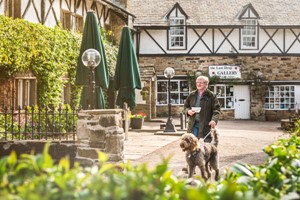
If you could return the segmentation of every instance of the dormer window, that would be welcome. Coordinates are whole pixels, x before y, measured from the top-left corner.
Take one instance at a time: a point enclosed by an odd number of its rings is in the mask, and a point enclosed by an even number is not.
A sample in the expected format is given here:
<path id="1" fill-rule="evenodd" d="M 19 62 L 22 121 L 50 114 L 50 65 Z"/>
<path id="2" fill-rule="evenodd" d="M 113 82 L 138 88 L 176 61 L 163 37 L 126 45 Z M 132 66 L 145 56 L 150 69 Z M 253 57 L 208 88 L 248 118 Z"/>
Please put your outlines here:
<path id="1" fill-rule="evenodd" d="M 170 26 L 168 32 L 168 49 L 171 50 L 179 50 L 186 49 L 187 38 L 186 37 L 186 20 L 188 17 L 178 3 L 176 3 L 166 16 L 166 19 L 170 21 L 169 22 Z"/>
<path id="2" fill-rule="evenodd" d="M 257 20 L 253 19 L 244 19 L 246 20 L 242 20 L 242 25 L 243 23 L 244 27 L 241 31 L 241 39 L 242 43 L 241 45 L 242 49 L 246 49 L 247 48 L 251 49 L 253 48 L 257 48 Z"/>
<path id="3" fill-rule="evenodd" d="M 176 18 L 171 18 L 170 21 L 169 40 L 169 49 L 185 49 L 186 39 L 185 40 L 186 36 L 185 19 L 182 17 L 178 17 Z"/>
<path id="4" fill-rule="evenodd" d="M 240 39 L 241 37 L 240 49 L 258 49 L 258 22 L 259 16 L 258 14 L 252 5 L 253 4 L 249 4 L 245 6 L 244 6 L 238 16 L 238 18 L 243 26 L 243 27 L 240 31 Z"/>

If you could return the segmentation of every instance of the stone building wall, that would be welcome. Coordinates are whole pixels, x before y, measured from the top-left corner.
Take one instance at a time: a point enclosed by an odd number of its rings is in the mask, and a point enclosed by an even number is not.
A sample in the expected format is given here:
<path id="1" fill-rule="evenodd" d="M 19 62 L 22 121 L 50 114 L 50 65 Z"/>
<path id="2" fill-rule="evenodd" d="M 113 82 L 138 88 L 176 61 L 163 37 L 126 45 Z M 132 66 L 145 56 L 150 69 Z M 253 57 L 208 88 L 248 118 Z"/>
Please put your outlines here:
<path id="1" fill-rule="evenodd" d="M 242 65 L 242 77 L 245 81 L 249 75 L 253 71 L 261 71 L 265 76 L 267 81 L 278 81 L 299 80 L 300 74 L 300 67 L 299 65 L 300 61 L 300 57 L 295 57 L 259 56 L 253 56 L 249 57 L 245 56 L 232 57 L 228 56 L 208 56 L 194 57 L 190 56 L 158 57 L 145 57 L 139 57 L 139 65 L 148 65 L 150 64 L 154 66 L 157 74 L 162 74 L 166 67 L 174 67 L 176 75 L 185 75 L 189 72 L 193 72 L 199 70 L 208 70 L 208 66 L 213 65 Z"/>
<path id="2" fill-rule="evenodd" d="M 111 12 L 110 19 L 113 23 L 111 23 L 111 25 L 107 27 L 106 26 L 107 30 L 111 30 L 113 33 L 114 34 L 112 38 L 113 42 L 118 45 L 120 42 L 121 35 L 123 27 L 126 26 L 126 23 L 119 18 L 116 14 L 112 13 Z"/>
<path id="3" fill-rule="evenodd" d="M 175 75 L 185 75 L 192 74 L 200 70 L 204 74 L 208 74 L 208 66 L 213 65 L 241 65 L 242 79 L 237 82 L 231 84 L 246 84 L 250 86 L 250 113 L 251 119 L 260 120 L 270 120 L 286 118 L 288 112 L 285 110 L 272 111 L 264 109 L 264 96 L 268 85 L 272 81 L 299 81 L 300 73 L 300 57 L 292 56 L 215 56 L 176 56 L 172 57 L 168 56 L 153 57 L 149 56 L 143 57 L 139 57 L 139 62 L 140 66 L 147 65 L 153 65 L 157 74 L 161 75 L 167 67 L 173 67 L 175 70 Z M 156 106 L 156 110 L 152 109 L 152 116 L 154 117 L 167 116 L 168 110 L 168 106 Z M 221 117 L 227 119 L 234 119 L 234 111 L 224 110 L 223 109 Z M 182 106 L 172 105 L 172 114 L 177 117 L 182 110 Z M 156 105 L 156 101 L 155 96 L 156 88 L 152 87 L 152 92 L 153 96 L 151 104 Z M 257 77 L 256 75 L 259 71 L 262 75 L 260 82 L 257 81 Z"/>

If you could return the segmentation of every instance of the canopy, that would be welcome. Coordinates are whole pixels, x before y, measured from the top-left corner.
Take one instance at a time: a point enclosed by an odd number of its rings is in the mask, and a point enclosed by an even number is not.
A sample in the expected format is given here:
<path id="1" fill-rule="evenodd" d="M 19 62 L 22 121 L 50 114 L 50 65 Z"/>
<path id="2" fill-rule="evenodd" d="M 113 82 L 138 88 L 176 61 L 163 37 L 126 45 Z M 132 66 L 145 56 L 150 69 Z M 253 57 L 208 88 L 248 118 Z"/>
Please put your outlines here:
<path id="1" fill-rule="evenodd" d="M 135 89 L 141 89 L 141 84 L 140 73 L 137 59 L 129 27 L 123 27 L 122 32 L 121 38 L 119 46 L 117 61 L 115 72 L 114 83 L 114 88 L 118 93 L 116 104 L 121 107 L 122 107 L 125 101 L 128 105 L 132 110 L 136 105 L 135 98 Z"/>
<path id="2" fill-rule="evenodd" d="M 81 101 L 80 103 L 83 109 L 87 109 L 88 105 L 88 99 L 92 98 L 89 94 L 89 89 L 90 81 L 89 77 L 90 71 L 82 62 L 82 55 L 84 51 L 91 48 L 96 50 L 100 53 L 101 59 L 100 63 L 95 69 L 96 101 L 94 108 L 101 109 L 105 108 L 105 103 L 102 91 L 102 89 L 108 89 L 109 77 L 107 69 L 107 64 L 105 52 L 101 36 L 99 27 L 98 26 L 96 17 L 93 11 L 88 11 L 85 22 L 80 52 L 77 63 L 75 84 L 85 86 L 82 92 L 81 97 Z"/>

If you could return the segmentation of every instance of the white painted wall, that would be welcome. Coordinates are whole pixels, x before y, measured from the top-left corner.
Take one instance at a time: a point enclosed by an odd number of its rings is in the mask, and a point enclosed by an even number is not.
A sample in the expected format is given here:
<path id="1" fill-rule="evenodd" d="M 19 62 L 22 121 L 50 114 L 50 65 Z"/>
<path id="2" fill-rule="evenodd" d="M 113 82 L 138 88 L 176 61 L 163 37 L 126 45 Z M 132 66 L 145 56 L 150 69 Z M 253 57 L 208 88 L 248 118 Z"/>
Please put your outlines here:
<path id="1" fill-rule="evenodd" d="M 4 1 L 1 2 L 1 0 L 0 1 L 0 14 L 2 14 L 4 15 L 5 6 L 4 8 L 5 4 L 4 6 Z"/>
<path id="2" fill-rule="evenodd" d="M 215 29 L 214 48 L 216 51 L 219 47 L 218 53 L 231 53 L 232 48 L 230 43 L 236 48 L 239 53 L 258 53 L 263 47 L 262 53 L 281 53 L 279 49 L 276 46 L 273 41 L 269 41 L 265 47 L 265 43 L 269 40 L 269 37 L 265 31 L 261 29 L 259 31 L 259 50 L 239 50 L 239 43 L 240 37 L 238 29 L 234 29 L 232 33 L 228 36 L 229 43 L 227 40 L 223 43 L 221 47 L 219 48 L 220 44 L 223 42 L 224 38 L 223 34 L 219 30 Z M 167 50 L 167 30 L 147 30 L 154 39 L 168 54 L 187 54 L 192 47 L 198 39 L 199 34 L 201 36 L 205 29 L 196 29 L 198 36 L 194 31 L 188 28 L 187 35 L 187 50 Z M 165 54 L 158 46 L 150 37 L 150 36 L 143 31 L 141 34 L 140 49 L 140 54 Z M 209 55 L 210 52 L 201 40 L 199 40 L 190 53 L 208 53 Z M 284 51 L 283 30 L 279 30 L 272 38 L 276 43 L 282 51 Z M 212 51 L 213 48 L 212 30 L 208 30 L 201 38 Z M 295 40 L 295 36 L 291 31 L 287 30 L 285 33 L 286 37 L 285 46 L 286 51 Z M 296 41 L 291 48 L 289 53 L 300 53 L 300 42 Z M 221 29 L 226 36 L 232 30 L 230 29 Z M 274 33 L 275 29 L 268 29 L 268 33 L 271 35 Z M 295 30 L 295 35 L 299 34 L 299 29 Z"/>
<path id="3" fill-rule="evenodd" d="M 34 23 L 39 23 L 38 17 L 41 17 L 41 0 L 33 0 L 33 3 L 28 0 L 22 0 L 21 3 L 22 3 L 21 8 L 21 15 L 22 13 L 22 16 L 26 9 L 28 4 L 29 4 L 28 10 L 27 11 L 24 17 L 24 19 Z M 55 0 L 52 5 L 52 6 L 55 11 L 56 16 L 59 22 L 61 19 L 61 8 L 65 10 L 69 11 L 74 12 L 75 1 L 76 2 L 78 1 L 76 0 L 71 0 L 69 4 L 71 8 L 69 10 L 68 4 L 67 6 L 66 1 L 62 1 L 61 7 L 60 9 L 60 0 Z M 54 27 L 56 24 L 56 22 L 52 8 L 49 13 L 45 22 L 45 25 L 49 27 Z M 82 11 L 83 2 L 82 1 L 79 7 L 76 12 L 76 14 L 80 15 L 84 17 L 85 17 L 85 12 Z M 5 9 L 4 0 L 0 5 L 0 14 L 5 14 Z M 45 1 L 45 8 L 46 12 L 45 14 L 46 16 L 51 5 L 49 1 Z M 91 3 L 89 0 L 87 6 L 89 7 Z"/>

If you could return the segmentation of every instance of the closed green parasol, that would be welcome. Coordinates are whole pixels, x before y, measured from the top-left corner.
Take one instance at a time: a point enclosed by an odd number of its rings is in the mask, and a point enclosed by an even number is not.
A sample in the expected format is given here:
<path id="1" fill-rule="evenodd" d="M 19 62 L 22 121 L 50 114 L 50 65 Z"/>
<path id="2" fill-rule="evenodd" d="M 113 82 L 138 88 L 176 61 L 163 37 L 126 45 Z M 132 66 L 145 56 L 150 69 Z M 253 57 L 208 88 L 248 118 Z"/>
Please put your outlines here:
<path id="1" fill-rule="evenodd" d="M 115 71 L 114 84 L 114 88 L 117 92 L 118 89 L 118 94 L 116 103 L 119 107 L 123 107 L 125 101 L 132 110 L 136 106 L 135 97 L 135 89 L 141 89 L 141 81 L 139 68 L 137 59 L 129 27 L 123 27 L 122 32 L 118 53 L 117 63 Z"/>
<path id="2" fill-rule="evenodd" d="M 95 103 L 94 108 L 99 109 L 105 109 L 105 101 L 103 96 L 102 89 L 108 89 L 108 83 L 109 77 L 107 69 L 107 64 L 105 52 L 101 36 L 99 27 L 98 26 L 96 17 L 93 11 L 88 11 L 85 22 L 80 52 L 77 63 L 75 84 L 84 86 L 82 91 L 80 103 L 83 109 L 88 109 L 89 98 L 94 98 L 89 96 L 90 92 L 90 70 L 83 64 L 82 59 L 82 55 L 86 49 L 93 49 L 97 50 L 100 54 L 101 58 L 101 62 L 95 69 L 95 86 L 96 84 L 95 93 L 96 99 Z"/>

